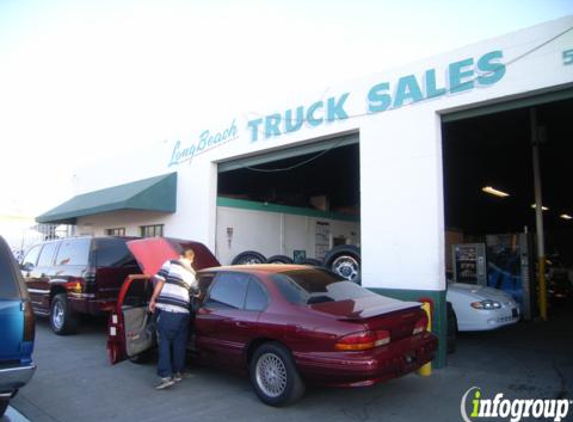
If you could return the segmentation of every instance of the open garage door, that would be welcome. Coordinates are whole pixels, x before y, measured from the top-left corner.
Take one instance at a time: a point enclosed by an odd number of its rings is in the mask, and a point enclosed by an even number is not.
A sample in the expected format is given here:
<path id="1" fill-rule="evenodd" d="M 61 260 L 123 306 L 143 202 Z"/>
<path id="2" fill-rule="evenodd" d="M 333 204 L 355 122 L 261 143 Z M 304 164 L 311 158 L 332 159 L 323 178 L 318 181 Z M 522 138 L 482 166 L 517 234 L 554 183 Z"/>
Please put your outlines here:
<path id="1" fill-rule="evenodd" d="M 359 134 L 352 134 L 304 144 L 219 163 L 216 238 L 216 253 L 222 263 L 229 264 L 268 262 L 277 263 L 288 263 L 293 262 L 329 266 L 345 277 L 358 282 L 360 269 L 360 199 L 359 176 Z"/>
<path id="2" fill-rule="evenodd" d="M 482 305 L 477 299 L 455 305 L 459 330 L 489 329 L 515 322 L 520 319 L 536 319 L 539 315 L 539 276 L 541 271 L 546 276 L 549 316 L 569 311 L 572 298 L 573 240 L 573 198 L 570 193 L 573 146 L 570 129 L 573 112 L 573 90 L 567 89 L 538 96 L 443 116 L 442 120 L 446 241 L 446 261 L 447 277 L 450 282 L 488 286 L 505 291 L 519 306 L 519 314 L 504 305 L 504 298 L 484 300 Z M 480 306 L 497 311 L 476 322 Z M 536 160 L 539 168 L 539 195 L 536 200 L 534 169 Z M 538 208 L 545 235 L 538 238 L 536 215 Z M 545 260 L 538 260 L 538 247 L 541 237 L 545 248 Z M 457 284 L 449 284 L 448 301 L 458 300 L 453 293 Z M 537 148 L 537 160 L 534 151 L 533 143 Z"/>

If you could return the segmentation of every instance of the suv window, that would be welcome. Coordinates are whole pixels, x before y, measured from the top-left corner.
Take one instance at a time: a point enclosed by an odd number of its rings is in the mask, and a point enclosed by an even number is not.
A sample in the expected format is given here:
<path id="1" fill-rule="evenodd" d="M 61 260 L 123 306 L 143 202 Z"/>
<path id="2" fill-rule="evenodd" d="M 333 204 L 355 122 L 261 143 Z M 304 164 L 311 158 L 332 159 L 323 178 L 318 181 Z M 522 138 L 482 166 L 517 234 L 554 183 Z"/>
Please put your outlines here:
<path id="1" fill-rule="evenodd" d="M 252 277 L 251 277 L 249 282 L 245 304 L 245 310 L 256 311 L 262 311 L 266 309 L 268 302 L 268 297 L 266 292 L 259 282 Z"/>
<path id="2" fill-rule="evenodd" d="M 39 254 L 41 250 L 42 245 L 36 245 L 29 249 L 24 258 L 22 261 L 22 265 L 25 266 L 30 266 L 35 267 L 37 264 Z"/>
<path id="3" fill-rule="evenodd" d="M 206 302 L 207 305 L 213 305 L 217 307 L 228 307 L 238 309 L 242 309 L 244 305 L 246 293 L 250 275 L 241 273 L 221 272 L 216 277 L 215 281 L 210 290 L 208 299 Z"/>
<path id="4" fill-rule="evenodd" d="M 0 244 L 0 299 L 11 299 L 20 298 L 20 292 L 13 261 L 14 259 L 6 244 L 2 241 Z"/>
<path id="5" fill-rule="evenodd" d="M 58 244 L 57 242 L 49 242 L 44 244 L 38 260 L 38 267 L 43 266 L 41 267 L 49 266 L 53 265 L 54 254 Z"/>
<path id="6" fill-rule="evenodd" d="M 98 267 L 117 267 L 136 266 L 137 264 L 133 256 L 127 247 L 125 239 L 108 238 L 106 239 L 98 239 L 94 241 L 95 253 L 95 265 Z"/>
<path id="7" fill-rule="evenodd" d="M 59 249 L 56 260 L 56 265 L 60 266 L 65 265 L 88 265 L 90 251 L 91 239 L 87 238 L 82 239 L 73 239 L 63 240 Z"/>

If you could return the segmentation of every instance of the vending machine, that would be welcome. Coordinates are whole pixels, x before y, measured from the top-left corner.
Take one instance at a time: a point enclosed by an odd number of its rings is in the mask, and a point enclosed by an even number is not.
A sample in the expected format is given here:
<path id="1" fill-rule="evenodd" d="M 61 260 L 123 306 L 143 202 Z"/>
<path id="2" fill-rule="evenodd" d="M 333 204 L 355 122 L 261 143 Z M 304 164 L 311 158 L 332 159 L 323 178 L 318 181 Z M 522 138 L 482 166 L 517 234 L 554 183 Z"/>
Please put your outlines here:
<path id="1" fill-rule="evenodd" d="M 452 255 L 453 279 L 455 282 L 462 283 L 483 285 L 487 285 L 486 247 L 485 243 L 467 243 L 465 244 L 456 244 L 452 245 Z"/>
<path id="2" fill-rule="evenodd" d="M 521 306 L 523 319 L 529 320 L 535 316 L 536 309 L 535 270 L 535 261 L 534 236 L 527 233 L 512 233 L 506 234 L 486 235 L 487 251 L 487 285 L 508 292 Z"/>

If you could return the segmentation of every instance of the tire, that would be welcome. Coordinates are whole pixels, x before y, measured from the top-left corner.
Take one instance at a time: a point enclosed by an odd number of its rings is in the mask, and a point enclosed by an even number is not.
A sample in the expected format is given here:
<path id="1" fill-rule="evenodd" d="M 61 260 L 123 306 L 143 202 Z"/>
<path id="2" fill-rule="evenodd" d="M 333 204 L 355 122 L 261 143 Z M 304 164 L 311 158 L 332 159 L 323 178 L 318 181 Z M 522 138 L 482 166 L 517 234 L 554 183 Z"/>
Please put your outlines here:
<path id="1" fill-rule="evenodd" d="M 280 344 L 275 342 L 269 342 L 261 345 L 254 353 L 249 363 L 249 373 L 251 381 L 257 395 L 261 401 L 270 406 L 279 407 L 291 404 L 301 399 L 305 391 L 305 385 L 300 376 L 290 352 L 286 348 Z M 278 370 L 282 375 L 282 383 L 278 380 L 274 374 L 273 369 Z M 265 375 L 271 377 L 266 386 L 264 382 Z M 283 386 L 276 386 L 277 381 Z"/>
<path id="2" fill-rule="evenodd" d="M 265 256 L 258 252 L 254 251 L 246 251 L 239 254 L 232 260 L 231 265 L 244 265 L 257 264 L 261 264 L 266 262 Z"/>
<path id="3" fill-rule="evenodd" d="M 456 350 L 457 322 L 457 318 L 455 312 L 451 303 L 447 301 L 447 353 L 451 354 L 455 352 Z"/>
<path id="4" fill-rule="evenodd" d="M 1 399 L 0 400 L 0 417 L 1 419 L 4 415 L 6 411 L 9 404 L 9 399 L 5 399 L 3 398 Z"/>
<path id="5" fill-rule="evenodd" d="M 324 266 L 347 280 L 360 284 L 360 271 L 361 265 L 360 250 L 358 247 L 351 245 L 340 245 L 329 251 L 324 260 Z"/>
<path id="6" fill-rule="evenodd" d="M 68 335 L 76 332 L 79 324 L 78 317 L 70 308 L 68 299 L 66 294 L 60 293 L 53 297 L 50 310 L 50 325 L 54 333 L 60 335 Z"/>
<path id="7" fill-rule="evenodd" d="M 307 265 L 311 266 L 322 267 L 323 265 L 323 264 L 320 260 L 311 258 L 306 258 L 300 261 L 301 266 L 302 265 Z"/>
<path id="8" fill-rule="evenodd" d="M 272 264 L 292 264 L 293 260 L 289 257 L 284 255 L 274 255 L 267 259 L 266 262 Z"/>

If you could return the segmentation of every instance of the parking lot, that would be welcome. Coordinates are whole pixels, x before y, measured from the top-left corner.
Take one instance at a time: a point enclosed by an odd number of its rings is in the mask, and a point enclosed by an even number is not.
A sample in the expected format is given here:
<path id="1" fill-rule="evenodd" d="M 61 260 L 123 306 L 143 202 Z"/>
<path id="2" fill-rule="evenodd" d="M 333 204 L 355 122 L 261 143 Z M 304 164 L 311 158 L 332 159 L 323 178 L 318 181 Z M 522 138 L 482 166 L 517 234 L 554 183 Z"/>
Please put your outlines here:
<path id="1" fill-rule="evenodd" d="M 429 421 L 460 421 L 460 399 L 471 386 L 479 386 L 489 397 L 500 391 L 508 398 L 570 398 L 573 385 L 573 337 L 571 333 L 573 315 L 561 308 L 548 323 L 522 323 L 499 331 L 459 335 L 456 354 L 450 355 L 447 369 L 434 371 L 431 377 L 424 378 L 414 374 L 369 388 L 341 389 L 312 387 L 300 402 L 290 407 L 278 409 L 266 406 L 257 399 L 246 377 L 231 375 L 215 369 L 190 366 L 194 376 L 166 391 L 154 391 L 153 386 L 156 379 L 154 362 L 140 366 L 127 361 L 115 366 L 109 366 L 105 349 L 106 322 L 102 320 L 87 320 L 77 336 L 62 337 L 52 334 L 46 320 L 39 318 L 37 325 L 37 339 L 35 357 L 38 369 L 32 382 L 22 390 L 12 404 L 20 412 L 33 422 L 99 421 L 118 420 L 123 421 L 186 420 L 219 421 L 224 420 L 243 421 L 262 420 L 285 421 L 325 420 L 336 421 L 416 420 L 422 418 Z M 11 420 L 7 415 L 1 422 Z"/>

